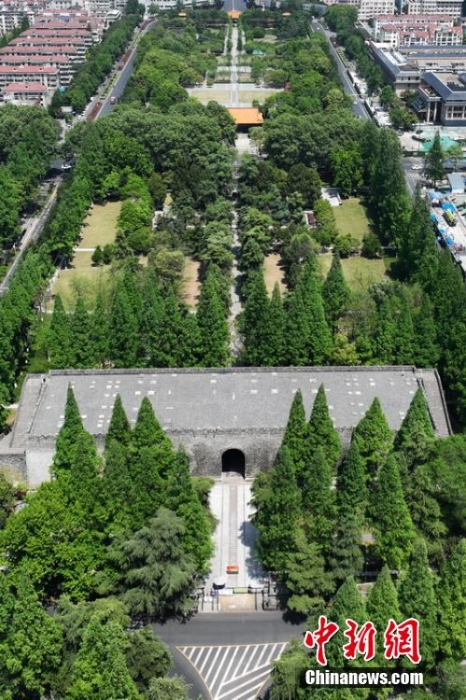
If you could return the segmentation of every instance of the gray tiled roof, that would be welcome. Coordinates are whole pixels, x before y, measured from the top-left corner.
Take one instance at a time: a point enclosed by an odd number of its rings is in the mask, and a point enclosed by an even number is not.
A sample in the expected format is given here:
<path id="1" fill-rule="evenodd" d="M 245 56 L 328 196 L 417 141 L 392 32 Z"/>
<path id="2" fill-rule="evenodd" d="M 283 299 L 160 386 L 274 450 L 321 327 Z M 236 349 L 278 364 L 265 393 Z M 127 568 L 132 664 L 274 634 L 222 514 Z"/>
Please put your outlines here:
<path id="1" fill-rule="evenodd" d="M 63 423 L 66 393 L 69 383 L 73 387 L 86 429 L 95 435 L 106 434 L 116 396 L 120 395 L 130 421 L 134 422 L 142 399 L 146 396 L 151 400 L 161 425 L 169 431 L 231 430 L 285 427 L 293 394 L 301 388 L 308 416 L 320 383 L 324 384 L 331 415 L 337 428 L 349 428 L 357 424 L 375 397 L 379 397 L 390 427 L 397 431 L 422 378 L 430 381 L 432 400 L 427 391 L 427 401 L 435 403 L 440 422 L 447 423 L 440 389 L 433 370 L 416 370 L 411 367 L 346 367 L 342 368 L 306 368 L 198 370 L 149 370 L 79 371 L 52 372 L 43 377 L 33 416 L 26 427 L 24 417 L 30 408 L 20 403 L 17 421 L 23 435 L 13 435 L 13 446 L 30 437 L 55 437 Z M 32 382 L 34 374 L 25 383 Z M 28 394 L 25 386 L 23 397 Z"/>

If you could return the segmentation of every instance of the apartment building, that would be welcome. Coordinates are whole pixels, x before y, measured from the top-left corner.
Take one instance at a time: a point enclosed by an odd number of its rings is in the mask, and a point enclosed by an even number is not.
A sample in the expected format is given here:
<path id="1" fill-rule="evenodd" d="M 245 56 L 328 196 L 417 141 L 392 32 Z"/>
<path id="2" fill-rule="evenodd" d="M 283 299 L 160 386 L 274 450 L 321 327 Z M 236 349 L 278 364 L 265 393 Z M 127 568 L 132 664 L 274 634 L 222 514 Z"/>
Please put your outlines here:
<path id="1" fill-rule="evenodd" d="M 47 106 L 53 93 L 46 87 L 40 83 L 35 83 L 17 82 L 5 86 L 2 91 L 4 102 L 17 105 L 29 105 L 34 104 L 45 107 Z"/>
<path id="2" fill-rule="evenodd" d="M 358 11 L 358 19 L 363 21 L 371 19 L 379 15 L 390 15 L 394 14 L 395 8 L 395 0 L 359 0 Z"/>
<path id="3" fill-rule="evenodd" d="M 395 48 L 402 46 L 458 46 L 463 44 L 463 31 L 462 27 L 456 26 L 440 26 L 435 23 L 424 25 L 424 29 L 405 26 L 401 28 L 393 24 L 380 24 L 378 28 L 378 33 L 377 40 Z"/>
<path id="4" fill-rule="evenodd" d="M 445 15 L 455 18 L 460 18 L 462 14 L 462 0 L 408 0 L 408 15 L 438 14 Z"/>
<path id="5" fill-rule="evenodd" d="M 54 90 L 60 86 L 58 68 L 50 66 L 12 66 L 0 65 L 0 90 L 6 86 L 13 83 L 39 83 L 49 89 Z"/>

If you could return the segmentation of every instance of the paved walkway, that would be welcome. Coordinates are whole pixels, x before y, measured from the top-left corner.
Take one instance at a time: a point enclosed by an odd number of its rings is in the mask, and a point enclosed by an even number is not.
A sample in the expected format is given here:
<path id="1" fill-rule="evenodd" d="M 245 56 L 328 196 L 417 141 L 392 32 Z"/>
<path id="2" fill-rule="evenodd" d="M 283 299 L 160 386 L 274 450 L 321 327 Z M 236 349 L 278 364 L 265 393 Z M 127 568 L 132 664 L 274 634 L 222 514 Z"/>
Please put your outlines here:
<path id="1" fill-rule="evenodd" d="M 212 570 L 206 584 L 206 592 L 210 591 L 215 580 L 221 577 L 226 577 L 226 588 L 233 588 L 262 587 L 264 574 L 259 564 L 253 558 L 253 547 L 256 536 L 256 531 L 250 521 L 254 509 L 250 506 L 252 481 L 245 480 L 241 477 L 225 477 L 221 480 L 216 481 L 210 495 L 210 507 L 218 522 L 214 536 L 215 546 L 215 553 L 211 564 Z M 226 575 L 226 568 L 230 565 L 236 565 L 240 568 L 238 574 Z"/>

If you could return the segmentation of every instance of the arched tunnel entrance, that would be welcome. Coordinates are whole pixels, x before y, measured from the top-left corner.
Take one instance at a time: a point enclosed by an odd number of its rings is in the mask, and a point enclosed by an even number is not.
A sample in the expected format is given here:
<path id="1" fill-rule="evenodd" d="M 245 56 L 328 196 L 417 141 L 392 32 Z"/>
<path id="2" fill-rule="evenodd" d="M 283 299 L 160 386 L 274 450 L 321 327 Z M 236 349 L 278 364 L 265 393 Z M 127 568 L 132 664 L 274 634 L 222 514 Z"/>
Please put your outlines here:
<path id="1" fill-rule="evenodd" d="M 240 449 L 227 449 L 222 455 L 222 474 L 238 475 L 244 478 L 245 476 L 245 455 Z"/>

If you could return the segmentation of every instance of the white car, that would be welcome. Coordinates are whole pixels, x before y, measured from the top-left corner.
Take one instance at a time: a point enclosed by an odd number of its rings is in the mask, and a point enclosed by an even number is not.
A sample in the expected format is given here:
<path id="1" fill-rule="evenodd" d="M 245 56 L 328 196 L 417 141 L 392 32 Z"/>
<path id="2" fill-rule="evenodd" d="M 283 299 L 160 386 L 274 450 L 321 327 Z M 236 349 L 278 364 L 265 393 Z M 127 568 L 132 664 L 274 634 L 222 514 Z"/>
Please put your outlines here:
<path id="1" fill-rule="evenodd" d="M 415 171 L 419 171 L 422 170 L 422 165 L 412 165 L 411 168 L 411 170 Z"/>

